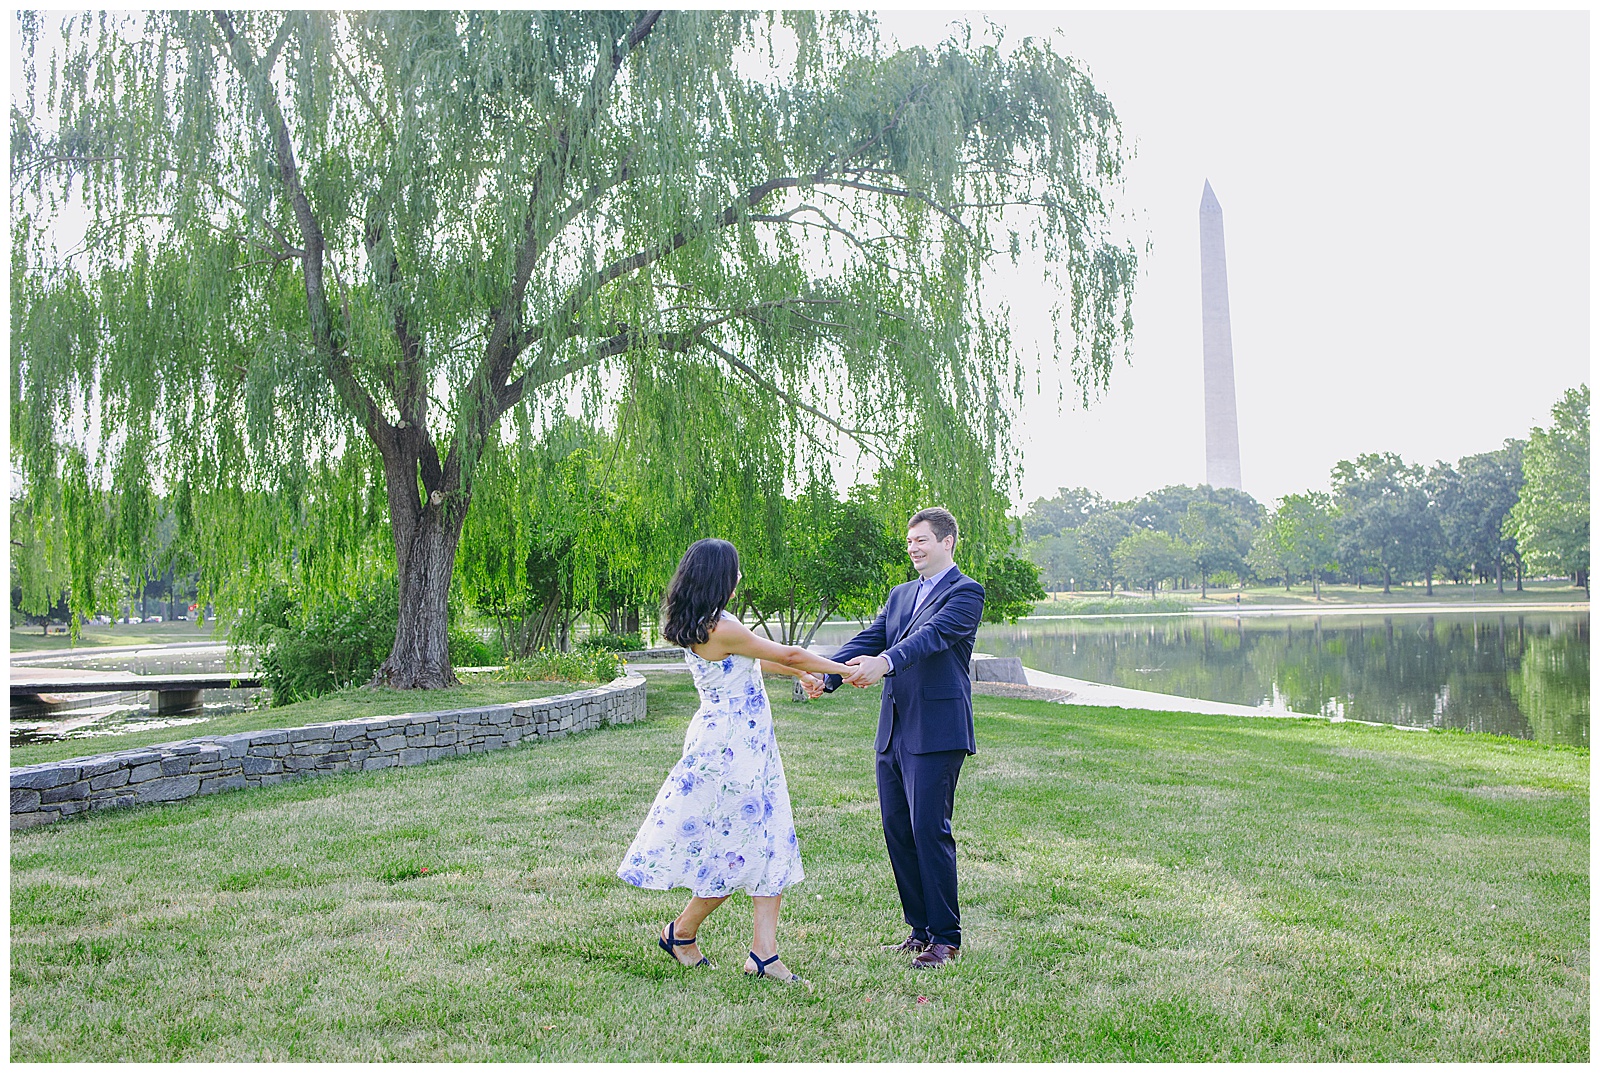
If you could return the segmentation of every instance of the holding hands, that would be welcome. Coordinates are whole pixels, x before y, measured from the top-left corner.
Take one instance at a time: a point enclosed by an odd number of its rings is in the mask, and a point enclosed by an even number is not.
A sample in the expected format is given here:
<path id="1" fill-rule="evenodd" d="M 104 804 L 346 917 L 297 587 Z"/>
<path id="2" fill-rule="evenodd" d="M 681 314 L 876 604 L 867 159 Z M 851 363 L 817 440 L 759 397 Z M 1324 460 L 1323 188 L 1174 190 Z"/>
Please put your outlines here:
<path id="1" fill-rule="evenodd" d="M 882 679 L 889 669 L 889 661 L 881 656 L 860 655 L 851 658 L 845 665 L 838 665 L 820 674 L 804 671 L 797 676 L 808 698 L 815 699 L 825 693 L 825 674 L 838 673 L 844 681 L 859 688 L 864 688 L 875 684 Z"/>
<path id="2" fill-rule="evenodd" d="M 884 656 L 858 655 L 847 660 L 847 665 L 852 670 L 843 676 L 844 681 L 859 688 L 864 688 L 875 684 L 881 680 L 890 668 L 889 662 Z"/>

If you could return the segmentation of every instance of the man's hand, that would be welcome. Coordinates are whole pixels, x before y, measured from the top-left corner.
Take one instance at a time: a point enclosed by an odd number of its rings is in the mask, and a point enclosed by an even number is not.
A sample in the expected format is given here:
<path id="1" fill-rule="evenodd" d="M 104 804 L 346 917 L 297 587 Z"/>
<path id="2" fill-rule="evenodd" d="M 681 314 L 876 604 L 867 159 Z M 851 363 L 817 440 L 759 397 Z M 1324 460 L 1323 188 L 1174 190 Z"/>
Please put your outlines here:
<path id="1" fill-rule="evenodd" d="M 823 694 L 825 685 L 824 679 L 810 672 L 803 672 L 799 677 L 799 681 L 807 697 L 814 700 Z"/>
<path id="2" fill-rule="evenodd" d="M 844 677 L 845 681 L 859 688 L 864 688 L 875 684 L 881 680 L 889 669 L 889 662 L 881 656 L 858 655 L 847 661 L 847 666 L 855 668 L 851 674 Z"/>

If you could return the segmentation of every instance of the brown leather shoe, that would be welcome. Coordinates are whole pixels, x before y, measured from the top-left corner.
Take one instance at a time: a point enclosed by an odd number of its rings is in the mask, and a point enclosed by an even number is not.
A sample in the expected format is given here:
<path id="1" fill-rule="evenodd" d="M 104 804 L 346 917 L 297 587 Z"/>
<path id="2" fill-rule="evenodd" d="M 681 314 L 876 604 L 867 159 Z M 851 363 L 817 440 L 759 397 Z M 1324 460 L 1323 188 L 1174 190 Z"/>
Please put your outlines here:
<path id="1" fill-rule="evenodd" d="M 927 969 L 943 967 L 955 961 L 960 955 L 960 948 L 952 945 L 935 943 L 930 945 L 911 962 L 912 969 Z"/>
<path id="2" fill-rule="evenodd" d="M 928 948 L 928 943 L 913 934 L 901 943 L 882 947 L 885 950 L 900 953 L 920 954 Z"/>

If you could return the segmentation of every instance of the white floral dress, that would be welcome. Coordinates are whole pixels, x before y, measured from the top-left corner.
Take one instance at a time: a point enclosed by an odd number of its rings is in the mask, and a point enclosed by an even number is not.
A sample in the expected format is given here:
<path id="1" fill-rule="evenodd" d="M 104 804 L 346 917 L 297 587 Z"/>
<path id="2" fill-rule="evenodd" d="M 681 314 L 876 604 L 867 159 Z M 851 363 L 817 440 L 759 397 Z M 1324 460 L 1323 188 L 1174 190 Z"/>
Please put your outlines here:
<path id="1" fill-rule="evenodd" d="M 663 890 L 686 887 L 699 897 L 722 897 L 740 889 L 753 896 L 775 896 L 804 877 L 787 787 L 758 660 L 737 654 L 712 663 L 687 650 L 685 656 L 702 702 L 690 723 L 682 755 L 663 784 L 616 874 L 625 882 L 640 888 Z"/>

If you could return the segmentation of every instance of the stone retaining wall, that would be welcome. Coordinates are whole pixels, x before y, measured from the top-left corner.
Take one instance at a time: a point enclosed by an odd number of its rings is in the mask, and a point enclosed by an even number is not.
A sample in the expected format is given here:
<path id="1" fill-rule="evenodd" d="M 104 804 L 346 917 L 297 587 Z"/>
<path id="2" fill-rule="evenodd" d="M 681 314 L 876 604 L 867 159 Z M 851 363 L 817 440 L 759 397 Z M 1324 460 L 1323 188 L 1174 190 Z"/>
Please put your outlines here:
<path id="1" fill-rule="evenodd" d="M 11 769 L 11 830 L 54 822 L 63 816 L 91 810 L 154 802 L 175 801 L 223 790 L 268 785 L 306 776 L 411 765 L 452 756 L 503 748 L 527 739 L 551 739 L 586 730 L 644 719 L 646 712 L 645 678 L 635 673 L 604 686 L 546 698 L 473 708 L 369 718 L 284 729 L 266 729 L 150 746 Z"/>

